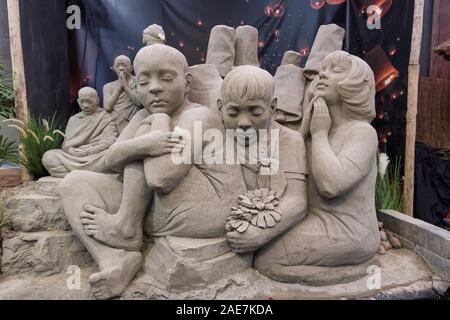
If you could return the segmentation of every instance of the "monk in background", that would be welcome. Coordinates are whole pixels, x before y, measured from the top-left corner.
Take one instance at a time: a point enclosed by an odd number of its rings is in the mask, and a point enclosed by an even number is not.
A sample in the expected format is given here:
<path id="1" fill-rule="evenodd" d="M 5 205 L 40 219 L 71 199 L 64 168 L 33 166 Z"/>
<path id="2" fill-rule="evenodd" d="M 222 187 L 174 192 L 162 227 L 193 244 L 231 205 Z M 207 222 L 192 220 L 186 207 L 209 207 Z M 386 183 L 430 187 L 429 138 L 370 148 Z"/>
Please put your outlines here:
<path id="1" fill-rule="evenodd" d="M 134 115 L 138 112 L 141 107 L 141 103 L 136 92 L 136 83 L 135 78 L 132 73 L 133 71 L 133 67 L 131 61 L 127 56 L 122 55 L 115 58 L 113 69 L 116 73 L 118 77 L 116 81 L 106 84 L 103 89 L 104 99 L 104 108 L 112 117 L 120 134 L 130 122 Z"/>
<path id="2" fill-rule="evenodd" d="M 106 150 L 118 139 L 118 132 L 111 116 L 106 112 L 99 108 L 99 99 L 97 91 L 92 88 L 86 87 L 79 90 L 78 103 L 83 111 L 70 118 L 66 129 L 64 142 L 61 150 L 51 150 L 45 153 L 42 160 L 43 164 L 52 177 L 63 178 L 71 172 L 75 170 L 83 170 L 104 173 L 109 172 L 105 163 L 105 158 Z"/>

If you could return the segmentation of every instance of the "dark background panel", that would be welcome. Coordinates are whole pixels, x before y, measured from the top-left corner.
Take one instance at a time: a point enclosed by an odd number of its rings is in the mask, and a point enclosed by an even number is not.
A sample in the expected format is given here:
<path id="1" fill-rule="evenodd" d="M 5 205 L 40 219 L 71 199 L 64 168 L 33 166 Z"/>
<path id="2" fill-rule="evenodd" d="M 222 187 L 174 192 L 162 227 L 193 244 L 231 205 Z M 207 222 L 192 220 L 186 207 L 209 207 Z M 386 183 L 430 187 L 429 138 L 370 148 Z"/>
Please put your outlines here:
<path id="1" fill-rule="evenodd" d="M 66 120 L 71 115 L 69 89 L 69 63 L 68 56 L 66 18 L 65 13 L 67 8 L 63 0 L 22 0 L 20 3 L 22 38 L 28 102 L 31 113 L 37 116 L 50 117 L 55 114 L 58 118 Z"/>

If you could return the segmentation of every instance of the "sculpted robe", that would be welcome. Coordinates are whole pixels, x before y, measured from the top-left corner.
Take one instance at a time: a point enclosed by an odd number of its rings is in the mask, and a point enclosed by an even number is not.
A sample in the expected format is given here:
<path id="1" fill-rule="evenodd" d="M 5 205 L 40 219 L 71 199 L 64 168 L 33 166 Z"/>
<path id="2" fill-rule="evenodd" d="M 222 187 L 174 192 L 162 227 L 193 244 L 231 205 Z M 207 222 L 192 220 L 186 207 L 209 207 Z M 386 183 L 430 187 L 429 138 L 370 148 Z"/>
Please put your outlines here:
<path id="1" fill-rule="evenodd" d="M 72 117 L 69 121 L 66 131 L 62 150 L 51 150 L 46 153 L 43 158 L 43 164 L 53 177 L 64 177 L 73 170 L 84 170 L 96 172 L 108 172 L 105 165 L 105 154 L 107 149 L 116 141 L 118 134 L 115 124 L 111 116 L 105 111 L 102 110 L 92 115 L 88 115 L 80 113 Z M 86 156 L 78 156 L 68 153 L 71 148 L 80 151 L 88 152 Z"/>
<path id="2" fill-rule="evenodd" d="M 139 106 L 134 103 L 130 98 L 126 92 L 122 90 L 116 103 L 113 109 L 110 114 L 116 124 L 117 130 L 121 133 L 129 123 L 132 118 L 139 110 Z M 119 80 L 109 83 L 104 86 L 104 97 L 111 96 L 116 89 L 116 88 L 120 86 Z M 132 78 L 129 84 L 130 89 L 134 91 L 136 90 L 136 83 L 134 78 Z"/>

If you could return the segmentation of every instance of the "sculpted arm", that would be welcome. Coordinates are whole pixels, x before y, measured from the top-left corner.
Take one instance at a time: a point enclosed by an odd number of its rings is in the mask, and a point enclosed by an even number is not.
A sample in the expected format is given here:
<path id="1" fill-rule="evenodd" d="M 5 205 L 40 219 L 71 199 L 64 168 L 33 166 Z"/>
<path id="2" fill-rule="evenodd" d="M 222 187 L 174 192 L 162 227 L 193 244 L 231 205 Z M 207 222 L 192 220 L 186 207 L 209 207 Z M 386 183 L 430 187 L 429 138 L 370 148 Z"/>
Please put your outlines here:
<path id="1" fill-rule="evenodd" d="M 301 221 L 307 215 L 307 195 L 306 176 L 305 172 L 291 172 L 286 173 L 287 187 L 284 193 L 280 199 L 279 209 L 281 210 L 282 216 L 281 221 L 276 224 L 273 228 L 262 229 L 251 226 L 245 233 L 241 234 L 235 231 L 227 234 L 228 241 L 234 252 L 241 253 L 253 252 L 264 245 L 287 231 Z M 306 156 L 303 139 L 299 143 L 300 147 L 297 160 L 303 162 L 301 167 L 304 167 L 306 160 Z"/>
<path id="2" fill-rule="evenodd" d="M 108 112 L 112 112 L 114 108 L 115 104 L 116 105 L 121 92 L 122 92 L 122 88 L 119 86 L 115 87 L 111 85 L 105 85 L 103 90 L 104 92 L 104 109 Z"/>
<path id="3" fill-rule="evenodd" d="M 135 134 L 140 127 L 142 121 L 150 115 L 146 110 L 141 110 L 136 115 L 122 133 L 114 144 L 109 149 L 106 156 L 106 163 L 107 167 L 120 173 L 124 167 L 129 163 L 139 159 L 144 159 L 149 155 L 149 151 L 147 147 L 145 136 L 135 138 Z"/>
<path id="4" fill-rule="evenodd" d="M 201 150 L 196 150 L 194 147 L 194 122 L 198 121 L 202 123 L 203 129 L 206 130 L 213 125 L 209 119 L 210 115 L 203 110 L 203 108 L 197 108 L 198 110 L 192 110 L 185 112 L 182 120 L 181 118 L 176 126 L 190 134 L 191 141 L 185 141 L 188 146 L 189 147 L 183 151 L 191 154 L 190 164 L 176 164 L 172 158 L 172 154 L 169 154 L 158 157 L 156 157 L 144 162 L 144 166 L 147 182 L 149 186 L 157 191 L 164 193 L 170 192 L 187 174 L 193 165 L 195 159 L 199 156 L 201 156 Z"/>
<path id="5" fill-rule="evenodd" d="M 378 141 L 376 133 L 374 129 L 367 125 L 352 130 L 344 144 L 343 150 L 337 155 L 333 151 L 329 142 L 328 134 L 317 134 L 312 136 L 312 176 L 318 188 L 321 195 L 327 198 L 333 198 L 338 197 L 346 193 L 355 187 L 371 170 L 375 160 Z"/>

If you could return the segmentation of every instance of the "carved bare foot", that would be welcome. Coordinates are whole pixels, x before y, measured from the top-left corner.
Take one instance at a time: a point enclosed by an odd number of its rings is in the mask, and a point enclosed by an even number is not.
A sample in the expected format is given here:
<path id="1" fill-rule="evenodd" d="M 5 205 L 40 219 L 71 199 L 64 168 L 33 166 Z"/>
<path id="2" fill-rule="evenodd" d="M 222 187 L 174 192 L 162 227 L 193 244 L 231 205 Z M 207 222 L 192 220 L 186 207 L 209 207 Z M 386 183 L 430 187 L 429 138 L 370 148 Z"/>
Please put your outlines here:
<path id="1" fill-rule="evenodd" d="M 141 249 L 143 241 L 142 227 L 140 225 L 132 226 L 129 224 L 118 221 L 117 216 L 119 215 L 111 215 L 101 209 L 88 205 L 87 205 L 84 212 L 80 213 L 81 222 L 87 235 L 108 246 L 129 251 L 138 251 Z"/>
<path id="2" fill-rule="evenodd" d="M 89 279 L 91 287 L 91 291 L 94 297 L 99 300 L 105 300 L 114 298 L 120 296 L 142 266 L 143 259 L 141 254 L 136 252 L 125 252 L 123 256 L 112 263 L 112 267 L 107 268 L 100 272 L 92 275 Z"/>

